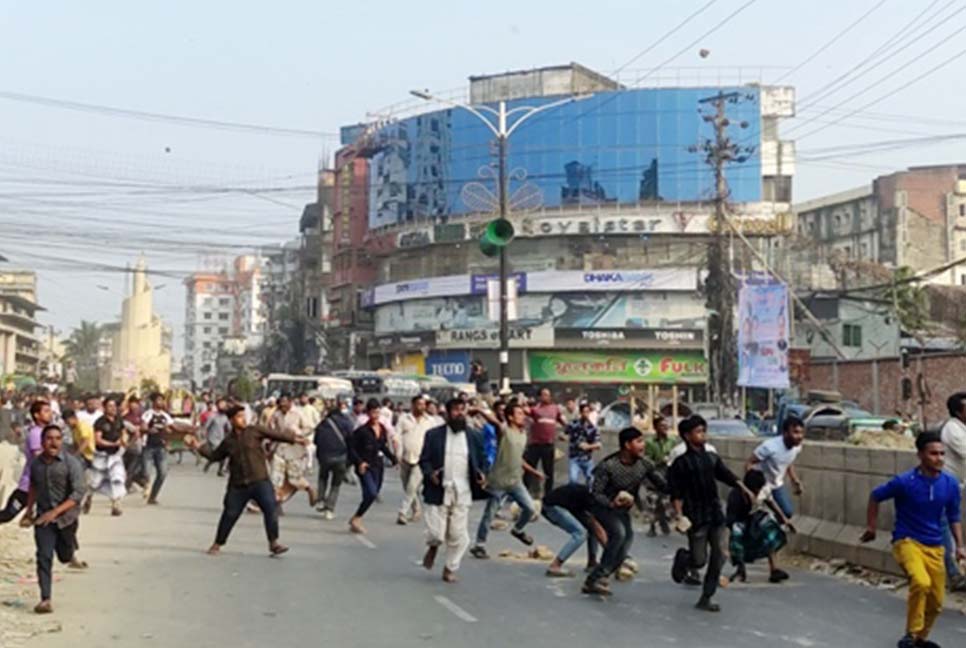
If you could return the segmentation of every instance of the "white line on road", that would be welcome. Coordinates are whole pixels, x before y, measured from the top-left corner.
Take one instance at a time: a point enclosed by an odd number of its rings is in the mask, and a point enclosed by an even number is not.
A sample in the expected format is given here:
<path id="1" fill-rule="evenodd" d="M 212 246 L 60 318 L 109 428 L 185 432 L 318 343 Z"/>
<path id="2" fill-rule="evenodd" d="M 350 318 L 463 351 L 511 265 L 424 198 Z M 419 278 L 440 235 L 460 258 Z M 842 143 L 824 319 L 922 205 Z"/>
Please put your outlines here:
<path id="1" fill-rule="evenodd" d="M 445 596 L 438 595 L 433 598 L 441 605 L 457 617 L 466 622 L 470 623 L 474 623 L 479 620 Z"/>
<path id="2" fill-rule="evenodd" d="M 359 542 L 365 546 L 370 549 L 375 549 L 377 548 L 375 544 L 363 535 L 354 534 L 353 537 L 355 537 Z"/>

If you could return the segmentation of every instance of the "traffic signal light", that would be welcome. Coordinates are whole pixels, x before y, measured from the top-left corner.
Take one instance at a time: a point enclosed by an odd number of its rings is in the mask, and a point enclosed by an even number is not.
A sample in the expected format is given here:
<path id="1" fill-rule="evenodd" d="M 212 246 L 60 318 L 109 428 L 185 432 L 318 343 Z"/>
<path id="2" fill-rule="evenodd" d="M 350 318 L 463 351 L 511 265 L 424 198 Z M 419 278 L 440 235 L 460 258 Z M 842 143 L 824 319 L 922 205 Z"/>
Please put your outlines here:
<path id="1" fill-rule="evenodd" d="M 479 242 L 481 251 L 485 256 L 492 257 L 498 255 L 501 248 L 506 246 L 512 241 L 515 232 L 512 223 L 503 217 L 489 222 L 480 237 Z"/>

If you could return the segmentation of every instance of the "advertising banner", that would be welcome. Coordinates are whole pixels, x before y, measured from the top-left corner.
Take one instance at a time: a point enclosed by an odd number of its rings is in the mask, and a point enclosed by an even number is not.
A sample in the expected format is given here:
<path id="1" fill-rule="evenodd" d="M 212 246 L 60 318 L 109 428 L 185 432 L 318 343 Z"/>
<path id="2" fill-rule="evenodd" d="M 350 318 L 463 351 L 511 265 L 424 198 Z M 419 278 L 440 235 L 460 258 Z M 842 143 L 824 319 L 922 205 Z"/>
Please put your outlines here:
<path id="1" fill-rule="evenodd" d="M 403 300 L 460 295 L 466 295 L 470 293 L 470 274 L 444 276 L 378 285 L 371 289 L 371 297 L 364 297 L 362 306 L 371 306 Z"/>
<path id="2" fill-rule="evenodd" d="M 520 296 L 517 301 L 518 316 L 513 325 L 522 328 L 576 328 L 695 329 L 704 327 L 705 304 L 702 297 L 696 292 L 642 293 L 589 292 L 585 293 L 528 294 Z M 412 331 L 440 331 L 460 329 L 483 329 L 496 328 L 487 316 L 485 296 L 464 296 L 400 301 L 379 306 L 374 310 L 375 334 L 380 335 Z"/>
<path id="3" fill-rule="evenodd" d="M 489 348 L 497 348 L 499 341 L 499 329 L 495 327 L 482 328 L 442 330 L 436 333 L 436 346 L 441 349 L 452 348 L 466 349 Z M 550 327 L 525 327 L 511 326 L 509 330 L 509 343 L 511 348 L 549 348 L 554 346 L 554 329 Z"/>
<path id="4" fill-rule="evenodd" d="M 783 389 L 789 388 L 789 341 L 788 300 L 787 286 L 783 283 L 769 280 L 746 279 L 741 285 L 739 295 L 738 368 L 738 386 Z"/>
<path id="5" fill-rule="evenodd" d="M 425 375 L 425 358 L 422 353 L 406 353 L 404 354 L 398 354 L 393 357 L 391 365 L 393 371 L 404 374 Z"/>
<path id="6" fill-rule="evenodd" d="M 613 348 L 703 348 L 703 329 L 663 329 L 641 328 L 557 328 L 554 334 L 558 346 L 565 348 L 598 348 L 602 347 Z"/>
<path id="7" fill-rule="evenodd" d="M 566 292 L 605 291 L 694 291 L 697 287 L 698 274 L 696 268 L 674 268 L 670 269 L 583 271 L 542 271 L 527 273 L 527 287 L 530 292 L 549 292 L 553 293 Z"/>
<path id="8" fill-rule="evenodd" d="M 611 352 L 597 351 L 577 352 L 559 351 L 529 351 L 528 355 L 529 377 L 532 382 L 632 383 L 673 384 L 689 384 L 702 383 L 707 380 L 707 364 L 702 351 L 679 351 L 664 353 L 657 351 L 617 351 Z"/>
<path id="9" fill-rule="evenodd" d="M 473 274 L 471 277 L 471 294 L 476 295 L 487 295 L 488 289 L 488 282 L 495 279 L 498 283 L 499 276 L 496 274 Z M 522 272 L 510 273 L 509 277 L 517 281 L 517 294 L 523 294 L 527 289 L 527 274 Z"/>
<path id="10" fill-rule="evenodd" d="M 471 360 L 469 351 L 445 351 L 435 350 L 428 355 L 425 362 L 426 375 L 443 377 L 452 382 L 469 382 Z"/>

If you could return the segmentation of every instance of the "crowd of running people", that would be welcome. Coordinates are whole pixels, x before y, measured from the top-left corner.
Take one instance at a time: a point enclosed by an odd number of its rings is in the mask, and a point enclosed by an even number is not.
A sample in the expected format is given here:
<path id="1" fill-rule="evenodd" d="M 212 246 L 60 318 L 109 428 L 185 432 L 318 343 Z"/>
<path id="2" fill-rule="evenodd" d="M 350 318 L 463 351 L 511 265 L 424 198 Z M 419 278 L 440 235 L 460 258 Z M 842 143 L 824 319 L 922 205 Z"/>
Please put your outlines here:
<path id="1" fill-rule="evenodd" d="M 588 551 L 582 593 L 604 597 L 612 596 L 611 579 L 638 568 L 630 556 L 635 508 L 649 523 L 648 536 L 678 532 L 688 539 L 669 565 L 673 581 L 700 589 L 696 608 L 714 613 L 720 609 L 714 597 L 720 585 L 748 578 L 746 564 L 767 559 L 770 584 L 790 578 L 775 559 L 794 529 L 793 495 L 800 495 L 805 487 L 793 468 L 806 432 L 801 419 L 785 418 L 779 436 L 761 441 L 738 476 L 729 468 L 707 440 L 707 423 L 698 415 L 682 419 L 674 436 L 667 421 L 656 414 L 650 422 L 652 436 L 633 426 L 618 431 L 614 452 L 605 453 L 594 406 L 571 398 L 561 407 L 544 388 L 532 400 L 522 395 L 493 399 L 458 397 L 441 404 L 418 395 L 406 406 L 374 399 L 320 402 L 306 395 L 282 394 L 253 406 L 232 398 L 203 395 L 197 404 L 180 402 L 173 417 L 166 396 L 152 393 L 143 407 L 138 397 L 92 397 L 68 402 L 40 393 L 20 403 L 27 420 L 12 419 L 12 432 L 22 438 L 27 461 L 21 479 L 0 513 L 0 523 L 22 514 L 21 525 L 34 527 L 41 598 L 37 613 L 52 612 L 51 571 L 54 556 L 74 569 L 88 567 L 78 554 L 78 521 L 101 494 L 110 502 L 111 515 L 121 516 L 124 495 L 139 488 L 148 504 L 158 505 L 171 449 L 192 452 L 205 469 L 228 475 L 223 509 L 209 553 L 218 554 L 246 507 L 261 511 L 271 555 L 289 551 L 280 541 L 279 521 L 285 502 L 302 490 L 324 520 L 334 520 L 344 484 L 357 483 L 362 497 L 347 522 L 351 533 L 365 534 L 365 514 L 380 500 L 387 467 L 397 467 L 403 494 L 395 519 L 399 526 L 425 519 L 426 543 L 423 566 L 432 570 L 442 549 L 444 582 L 456 582 L 464 554 L 488 560 L 487 539 L 499 516 L 519 543 L 534 545 L 528 526 L 540 516 L 568 536 L 545 572 L 550 579 L 576 576 L 565 564 L 585 544 Z M 942 470 L 947 445 L 958 451 L 956 420 L 966 436 L 966 396 L 949 404 L 954 428 L 940 435 L 924 433 L 916 440 L 920 465 L 872 492 L 865 542 L 874 539 L 879 501 L 896 500 L 895 555 L 912 580 L 906 633 L 899 646 L 930 646 L 927 636 L 941 606 L 947 566 L 965 558 L 962 541 L 959 479 Z M 567 484 L 556 486 L 557 441 L 565 448 Z M 471 541 L 469 517 L 473 501 L 486 502 Z M 723 504 L 718 483 L 731 489 Z M 729 557 L 735 571 L 722 574 Z"/>

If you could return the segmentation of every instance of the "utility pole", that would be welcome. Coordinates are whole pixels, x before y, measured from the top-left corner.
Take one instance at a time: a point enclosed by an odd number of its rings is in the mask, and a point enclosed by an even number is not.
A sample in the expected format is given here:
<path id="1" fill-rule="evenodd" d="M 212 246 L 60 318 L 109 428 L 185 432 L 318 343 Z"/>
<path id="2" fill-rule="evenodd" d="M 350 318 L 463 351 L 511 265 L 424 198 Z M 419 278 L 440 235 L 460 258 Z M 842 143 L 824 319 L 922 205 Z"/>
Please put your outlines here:
<path id="1" fill-rule="evenodd" d="M 499 249 L 499 343 L 499 393 L 510 393 L 508 292 L 507 287 L 508 278 L 507 245 L 501 245 Z M 499 207 L 498 212 L 500 221 L 506 221 L 508 213 L 507 160 L 507 152 L 506 103 L 502 100 L 499 105 L 497 137 L 498 149 L 498 199 Z"/>
<path id="2" fill-rule="evenodd" d="M 709 319 L 709 345 L 710 383 L 712 400 L 725 407 L 734 406 L 737 378 L 737 351 L 734 327 L 735 282 L 727 262 L 725 232 L 728 221 L 728 205 L 729 191 L 725 175 L 726 163 L 744 163 L 755 147 L 738 146 L 728 135 L 728 127 L 732 125 L 726 113 L 727 104 L 737 104 L 744 96 L 738 92 L 719 92 L 715 95 L 699 100 L 701 106 L 709 106 L 712 110 L 703 115 L 703 119 L 714 127 L 714 138 L 704 140 L 700 145 L 691 147 L 692 152 L 703 152 L 714 173 L 714 220 L 707 254 L 708 276 L 705 284 Z M 740 122 L 739 127 L 748 128 L 747 122 Z"/>

